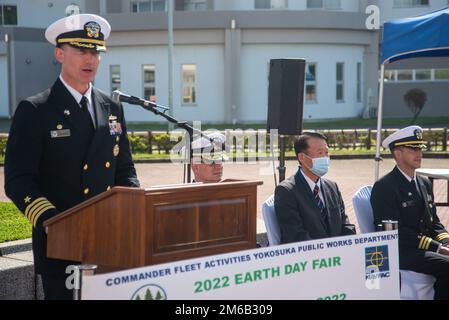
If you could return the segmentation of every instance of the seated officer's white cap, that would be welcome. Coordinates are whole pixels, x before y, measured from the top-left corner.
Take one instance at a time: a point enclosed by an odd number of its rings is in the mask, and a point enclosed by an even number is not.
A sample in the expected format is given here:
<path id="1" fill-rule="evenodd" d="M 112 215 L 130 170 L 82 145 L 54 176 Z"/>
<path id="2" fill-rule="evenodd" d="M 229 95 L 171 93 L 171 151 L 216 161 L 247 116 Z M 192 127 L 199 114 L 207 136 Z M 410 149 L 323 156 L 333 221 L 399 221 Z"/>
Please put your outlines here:
<path id="1" fill-rule="evenodd" d="M 200 155 L 203 159 L 211 161 L 228 160 L 229 158 L 224 154 L 225 148 L 225 136 L 219 132 L 214 132 L 206 135 L 209 139 L 202 137 L 197 139 L 192 142 L 193 155 L 199 156 Z"/>
<path id="2" fill-rule="evenodd" d="M 426 141 L 423 140 L 423 129 L 419 126 L 409 126 L 409 127 L 401 129 L 387 137 L 383 142 L 382 145 L 384 148 L 388 148 L 392 151 L 394 148 L 404 146 L 404 147 L 421 148 L 421 149 L 426 147 Z"/>
<path id="3" fill-rule="evenodd" d="M 97 15 L 91 14 L 78 14 L 65 17 L 53 23 L 46 29 L 45 36 L 50 43 L 58 47 L 64 44 L 68 44 L 76 48 L 100 51 L 106 51 L 106 39 L 110 36 L 111 27 L 109 23 L 103 18 Z"/>

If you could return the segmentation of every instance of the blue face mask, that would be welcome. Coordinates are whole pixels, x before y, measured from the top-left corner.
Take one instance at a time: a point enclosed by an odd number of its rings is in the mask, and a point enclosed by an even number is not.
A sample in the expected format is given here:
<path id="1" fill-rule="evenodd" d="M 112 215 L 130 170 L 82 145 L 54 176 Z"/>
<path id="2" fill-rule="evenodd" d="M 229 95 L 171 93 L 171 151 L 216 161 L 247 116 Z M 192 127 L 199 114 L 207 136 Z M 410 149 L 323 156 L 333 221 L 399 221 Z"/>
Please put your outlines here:
<path id="1" fill-rule="evenodd" d="M 319 177 L 323 177 L 324 176 L 328 173 L 330 165 L 330 158 L 328 157 L 316 158 L 312 158 L 306 155 L 304 155 L 313 161 L 313 163 L 312 168 L 308 168 L 312 173 Z"/>

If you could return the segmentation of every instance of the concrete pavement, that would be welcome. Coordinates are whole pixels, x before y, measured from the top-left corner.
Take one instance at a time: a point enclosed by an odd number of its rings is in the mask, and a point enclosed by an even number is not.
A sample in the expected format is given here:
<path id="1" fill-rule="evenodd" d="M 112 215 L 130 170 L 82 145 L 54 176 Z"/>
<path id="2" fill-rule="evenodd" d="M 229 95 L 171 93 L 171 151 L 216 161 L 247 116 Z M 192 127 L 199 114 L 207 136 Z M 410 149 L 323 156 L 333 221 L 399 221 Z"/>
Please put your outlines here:
<path id="1" fill-rule="evenodd" d="M 331 166 L 329 174 L 325 177 L 338 183 L 341 192 L 345 203 L 347 213 L 352 223 L 356 223 L 355 217 L 352 205 L 352 197 L 359 188 L 366 185 L 372 184 L 374 180 L 374 160 L 331 160 Z M 262 221 L 261 204 L 274 192 L 275 186 L 272 167 L 271 163 L 263 162 L 265 163 L 247 164 L 237 164 L 231 163 L 225 164 L 224 171 L 224 178 L 229 178 L 247 180 L 259 180 L 263 181 L 263 185 L 258 188 L 258 231 L 263 232 L 265 228 Z M 161 164 L 136 164 L 137 173 L 143 188 L 152 186 L 183 183 L 183 165 L 168 163 Z M 426 168 L 445 169 L 449 168 L 449 159 L 424 159 L 422 168 Z M 435 195 L 438 202 L 446 201 L 447 188 L 445 181 L 437 180 L 435 183 Z M 380 170 L 381 176 L 389 172 L 394 166 L 394 161 L 390 159 L 386 159 L 381 164 Z M 443 208 L 439 207 L 438 212 L 440 218 L 447 228 L 449 228 L 449 208 Z M 297 161 L 289 161 L 286 163 L 287 171 L 286 176 L 288 177 L 297 171 Z M 0 193 L 0 201 L 9 201 L 5 195 L 2 187 Z M 4 181 L 3 167 L 0 172 L 0 179 Z"/>
<path id="2" fill-rule="evenodd" d="M 11 285 L 0 286 L 0 300 L 7 299 L 31 299 L 42 298 L 42 289 L 39 279 L 34 277 L 32 254 L 30 250 L 31 244 L 29 239 L 12 243 L 8 243 L 0 245 L 3 256 L 0 256 L 0 283 Z M 352 204 L 352 197 L 359 188 L 374 183 L 374 162 L 370 160 L 332 160 L 328 178 L 338 183 L 341 192 L 346 206 L 346 211 L 351 222 L 357 225 Z M 258 219 L 257 228 L 259 233 L 265 232 L 261 211 L 261 205 L 274 191 L 275 185 L 271 163 L 260 163 L 258 164 L 225 164 L 224 178 L 230 178 L 246 180 L 261 180 L 264 184 L 258 188 L 258 210 L 257 215 Z M 142 187 L 183 183 L 183 166 L 165 162 L 164 164 L 137 164 L 136 167 Z M 449 159 L 428 159 L 423 161 L 423 168 L 449 168 Z M 438 202 L 445 202 L 447 198 L 447 189 L 445 181 L 435 181 L 435 194 Z M 438 213 L 443 224 L 449 229 L 449 208 L 439 208 Z M 394 165 L 393 160 L 385 160 L 381 165 L 381 176 L 390 171 Z M 294 160 L 286 163 L 288 177 L 297 171 L 297 164 Z M 4 193 L 4 189 L 0 187 L 0 201 L 8 201 Z M 3 168 L 0 168 L 0 179 L 4 180 Z"/>
<path id="3" fill-rule="evenodd" d="M 331 160 L 331 167 L 329 173 L 326 177 L 338 183 L 341 192 L 345 203 L 347 213 L 351 222 L 357 225 L 352 204 L 352 197 L 360 187 L 374 183 L 374 160 Z M 264 184 L 258 188 L 258 232 L 264 231 L 264 226 L 262 221 L 261 204 L 274 192 L 275 186 L 274 178 L 272 172 L 272 165 L 268 163 L 250 164 L 233 164 L 225 164 L 224 171 L 224 178 L 231 178 L 247 180 L 261 180 Z M 183 178 L 183 167 L 179 165 L 169 164 L 136 164 L 139 178 L 143 187 L 176 183 L 181 183 Z M 445 159 L 424 159 L 423 164 L 423 168 L 449 168 L 449 160 Z M 446 182 L 437 180 L 435 183 L 435 194 L 437 201 L 446 201 Z M 390 159 L 382 161 L 380 169 L 381 176 L 391 171 L 394 166 L 394 161 Z M 438 211 L 440 217 L 445 226 L 449 228 L 449 208 L 439 208 Z M 286 175 L 287 177 L 297 172 L 297 161 L 289 161 L 286 163 L 287 171 Z"/>

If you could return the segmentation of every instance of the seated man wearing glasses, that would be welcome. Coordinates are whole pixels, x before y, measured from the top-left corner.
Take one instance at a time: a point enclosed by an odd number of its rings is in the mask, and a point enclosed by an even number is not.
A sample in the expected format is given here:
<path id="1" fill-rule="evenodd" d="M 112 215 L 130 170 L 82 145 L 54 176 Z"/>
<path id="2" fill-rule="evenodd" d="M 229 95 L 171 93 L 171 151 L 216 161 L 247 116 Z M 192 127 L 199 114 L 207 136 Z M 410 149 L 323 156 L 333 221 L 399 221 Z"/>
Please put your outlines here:
<path id="1" fill-rule="evenodd" d="M 192 146 L 193 157 L 192 164 L 192 169 L 195 177 L 193 182 L 212 183 L 222 182 L 223 172 L 223 161 L 225 161 L 229 158 L 225 155 L 225 136 L 217 131 L 206 135 L 206 137 L 202 137 L 193 141 Z"/>

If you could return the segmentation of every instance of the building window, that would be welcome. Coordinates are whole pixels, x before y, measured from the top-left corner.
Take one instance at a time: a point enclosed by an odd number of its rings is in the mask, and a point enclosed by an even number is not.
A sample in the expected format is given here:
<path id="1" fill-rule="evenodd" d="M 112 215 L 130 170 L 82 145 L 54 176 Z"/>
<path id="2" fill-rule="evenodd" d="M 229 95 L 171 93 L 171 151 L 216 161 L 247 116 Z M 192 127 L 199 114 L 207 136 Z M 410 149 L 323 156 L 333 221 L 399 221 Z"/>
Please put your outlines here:
<path id="1" fill-rule="evenodd" d="M 341 0 L 307 0 L 307 9 L 316 9 L 335 10 L 341 10 Z"/>
<path id="2" fill-rule="evenodd" d="M 344 102 L 344 63 L 337 63 L 336 68 L 336 98 L 337 102 Z"/>
<path id="3" fill-rule="evenodd" d="M 413 81 L 413 70 L 398 70 L 397 73 L 397 81 Z"/>
<path id="4" fill-rule="evenodd" d="M 167 11 L 166 5 L 166 1 L 164 0 L 149 0 L 143 1 L 132 1 L 131 4 L 131 12 L 137 12 L 135 13 L 144 12 L 162 12 Z"/>
<path id="5" fill-rule="evenodd" d="M 192 64 L 183 64 L 182 67 L 182 104 L 189 105 L 196 104 L 196 77 L 197 69 L 196 65 Z"/>
<path id="6" fill-rule="evenodd" d="M 206 11 L 207 9 L 207 5 L 206 0 L 176 0 L 176 10 L 183 11 Z"/>
<path id="7" fill-rule="evenodd" d="M 306 97 L 305 102 L 308 103 L 317 103 L 317 75 L 316 77 L 317 71 L 317 67 L 316 63 L 308 63 L 306 64 L 305 85 L 305 91 Z"/>
<path id="8" fill-rule="evenodd" d="M 18 21 L 17 16 L 17 6 L 13 5 L 0 5 L 0 25 L 17 25 Z"/>
<path id="9" fill-rule="evenodd" d="M 121 86 L 121 78 L 120 65 L 111 65 L 110 68 L 110 75 L 111 91 L 120 90 Z"/>
<path id="10" fill-rule="evenodd" d="M 449 80 L 449 69 L 438 69 L 436 70 L 435 71 L 435 80 Z"/>
<path id="11" fill-rule="evenodd" d="M 427 70 L 423 69 L 424 70 L 415 70 L 415 80 L 418 81 L 430 81 L 432 77 L 432 72 L 431 70 Z"/>
<path id="12" fill-rule="evenodd" d="M 429 0 L 394 0 L 393 7 L 396 8 L 411 8 L 416 7 L 429 6 Z"/>
<path id="13" fill-rule="evenodd" d="M 156 80 L 155 75 L 156 77 L 156 72 L 155 65 L 143 65 L 143 84 L 144 98 L 149 101 L 156 102 L 156 87 L 155 82 Z"/>
<path id="14" fill-rule="evenodd" d="M 362 63 L 358 62 L 360 63 L 357 63 L 357 96 L 356 98 L 358 103 L 362 102 Z"/>
<path id="15" fill-rule="evenodd" d="M 385 81 L 388 82 L 398 83 L 403 82 L 424 82 L 441 81 L 445 81 L 449 80 L 449 69 L 417 69 L 413 70 L 389 70 L 385 71 Z"/>
<path id="16" fill-rule="evenodd" d="M 387 82 L 396 81 L 396 72 L 393 70 L 386 70 L 384 76 L 384 81 Z"/>
<path id="17" fill-rule="evenodd" d="M 287 7 L 287 0 L 255 0 L 255 4 L 254 5 L 255 9 L 270 9 L 275 10 L 286 9 Z"/>

